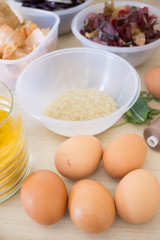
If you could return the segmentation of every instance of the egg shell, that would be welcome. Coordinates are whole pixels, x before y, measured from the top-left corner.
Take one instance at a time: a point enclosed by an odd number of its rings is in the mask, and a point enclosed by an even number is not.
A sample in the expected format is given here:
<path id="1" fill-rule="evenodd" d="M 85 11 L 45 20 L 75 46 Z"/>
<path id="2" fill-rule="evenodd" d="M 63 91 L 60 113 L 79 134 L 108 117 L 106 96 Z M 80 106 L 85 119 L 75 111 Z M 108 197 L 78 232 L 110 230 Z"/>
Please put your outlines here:
<path id="1" fill-rule="evenodd" d="M 74 184 L 69 194 L 68 205 L 69 213 L 72 220 L 75 225 L 80 229 L 86 232 L 91 233 L 99 233 L 104 231 L 109 228 L 112 224 L 114 220 L 115 216 L 115 207 L 113 199 L 111 195 L 107 189 L 104 186 L 97 182 L 93 180 L 87 179 L 83 179 Z"/>
<path id="2" fill-rule="evenodd" d="M 154 216 L 160 204 L 160 185 L 157 179 L 156 178 L 150 171 L 142 169 L 138 169 L 129 173 L 121 180 L 117 186 L 115 193 L 115 202 L 117 211 L 120 217 L 126 221 L 133 224 L 138 224 L 143 223 L 147 221 Z"/>
<path id="3" fill-rule="evenodd" d="M 156 66 L 148 70 L 145 76 L 145 79 L 144 77 L 146 87 L 151 94 L 155 97 L 159 99 L 160 99 L 160 66 Z"/>
<path id="4" fill-rule="evenodd" d="M 94 136 L 86 135 L 78 135 L 68 139 L 61 144 L 56 152 L 55 157 L 55 165 L 58 171 L 64 176 L 68 178 L 75 179 L 81 179 L 86 177 L 93 173 L 99 165 L 103 151 L 101 142 L 95 137 Z"/>
<path id="5" fill-rule="evenodd" d="M 108 144 L 104 150 L 103 155 L 103 160 L 102 160 L 105 171 L 111 176 L 115 178 L 121 178 L 125 176 L 126 174 L 135 169 L 141 168 L 144 163 L 146 159 L 147 153 L 147 145 L 144 139 L 140 136 L 136 134 L 123 134 L 125 135 L 121 135 L 114 139 Z"/>
<path id="6" fill-rule="evenodd" d="M 24 208 L 27 214 L 34 220 L 40 224 L 45 225 L 50 225 L 55 223 L 60 220 L 63 216 L 65 212 L 67 205 L 67 190 L 65 185 L 62 179 L 55 173 L 51 171 L 47 170 L 39 170 L 30 174 L 25 180 L 22 185 L 21 190 L 21 201 Z"/>

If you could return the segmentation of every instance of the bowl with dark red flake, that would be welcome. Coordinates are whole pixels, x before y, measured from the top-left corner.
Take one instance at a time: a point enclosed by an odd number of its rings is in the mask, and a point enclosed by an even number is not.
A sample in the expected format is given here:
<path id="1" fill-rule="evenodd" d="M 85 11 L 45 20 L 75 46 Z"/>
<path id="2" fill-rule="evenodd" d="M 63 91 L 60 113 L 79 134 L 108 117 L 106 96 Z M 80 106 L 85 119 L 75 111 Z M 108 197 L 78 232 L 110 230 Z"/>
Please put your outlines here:
<path id="1" fill-rule="evenodd" d="M 116 54 L 120 56 L 129 62 L 135 67 L 143 63 L 149 59 L 154 53 L 160 45 L 160 10 L 153 7 L 149 5 L 143 3 L 135 2 L 118 1 L 116 2 L 95 4 L 92 6 L 85 9 L 79 13 L 75 16 L 72 22 L 72 31 L 76 38 L 81 42 L 82 46 L 86 47 L 97 48 L 103 50 L 109 51 Z"/>

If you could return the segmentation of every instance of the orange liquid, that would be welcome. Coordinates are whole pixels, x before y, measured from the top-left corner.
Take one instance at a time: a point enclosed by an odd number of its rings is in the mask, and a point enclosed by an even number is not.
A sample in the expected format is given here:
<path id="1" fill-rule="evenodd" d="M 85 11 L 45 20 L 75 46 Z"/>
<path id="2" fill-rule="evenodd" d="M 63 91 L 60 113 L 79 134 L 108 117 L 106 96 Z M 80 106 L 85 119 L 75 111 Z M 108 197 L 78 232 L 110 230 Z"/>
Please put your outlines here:
<path id="1" fill-rule="evenodd" d="M 4 200 L 4 198 L 8 196 L 17 189 L 20 184 L 21 179 L 22 179 L 29 167 L 29 154 L 28 147 L 24 131 L 20 114 L 17 112 L 12 114 L 8 114 L 8 110 L 7 107 L 9 103 L 6 100 L 5 104 L 1 104 L 0 115 L 0 202 Z M 0 96 L 0 100 L 2 99 Z"/>

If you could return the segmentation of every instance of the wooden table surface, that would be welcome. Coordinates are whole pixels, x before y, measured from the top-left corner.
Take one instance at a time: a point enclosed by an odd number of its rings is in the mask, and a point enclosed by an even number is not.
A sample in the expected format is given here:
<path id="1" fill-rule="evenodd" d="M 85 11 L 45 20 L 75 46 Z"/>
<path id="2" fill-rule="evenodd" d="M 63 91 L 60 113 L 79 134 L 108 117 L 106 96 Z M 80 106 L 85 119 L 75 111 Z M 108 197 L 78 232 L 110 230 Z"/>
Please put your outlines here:
<path id="1" fill-rule="evenodd" d="M 67 210 L 63 218 L 56 224 L 49 226 L 42 226 L 33 221 L 25 212 L 21 204 L 20 197 L 20 190 L 16 194 L 6 201 L 0 204 L 0 240 L 67 240 L 71 239 L 76 240 L 84 239 L 88 240 L 95 239 L 122 240 L 160 240 L 160 208 L 154 217 L 147 223 L 138 225 L 134 225 L 126 223 L 117 216 L 112 226 L 106 231 L 98 235 L 88 234 L 78 230 L 71 220 Z M 44 127 L 36 120 L 21 109 L 20 109 L 28 136 L 30 148 L 32 156 L 32 171 L 40 169 L 48 169 L 57 173 L 54 163 L 54 158 L 56 150 L 63 141 L 67 139 L 66 137 L 60 136 L 50 131 Z M 137 125 L 129 124 L 113 129 L 108 130 L 96 136 L 102 143 L 104 147 L 113 139 L 117 136 L 127 133 L 136 133 L 143 137 L 143 131 L 146 125 Z M 147 158 L 143 168 L 149 170 L 157 177 L 160 183 L 160 153 L 152 150 L 148 148 Z M 96 180 L 104 185 L 111 193 L 113 196 L 118 181 L 110 177 L 105 173 L 101 164 L 100 165 L 97 170 L 89 178 Z M 142 89 L 145 90 L 144 81 L 144 76 L 147 70 L 156 65 L 160 65 L 160 48 L 149 60 L 142 65 L 136 68 L 141 78 L 142 84 Z M 59 37 L 58 42 L 57 49 L 69 47 L 77 47 L 81 46 L 80 42 L 74 37 L 72 33 Z M 150 4 L 160 9 L 160 0 L 143 0 L 141 2 Z M 73 181 L 62 177 L 66 185 L 68 193 L 75 181 Z M 153 105 L 160 109 L 160 102 Z M 104 2 L 96 0 L 92 3 Z"/>

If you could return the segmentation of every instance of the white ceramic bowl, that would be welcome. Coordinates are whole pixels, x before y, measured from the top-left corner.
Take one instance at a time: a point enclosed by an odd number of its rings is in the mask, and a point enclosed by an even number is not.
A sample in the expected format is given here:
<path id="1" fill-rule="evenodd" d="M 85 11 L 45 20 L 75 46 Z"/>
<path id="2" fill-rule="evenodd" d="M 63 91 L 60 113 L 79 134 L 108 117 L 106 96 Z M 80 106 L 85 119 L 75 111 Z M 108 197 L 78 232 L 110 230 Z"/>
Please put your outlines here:
<path id="1" fill-rule="evenodd" d="M 104 45 L 97 43 L 94 42 L 84 37 L 80 32 L 84 25 L 84 21 L 86 17 L 89 13 L 102 13 L 104 8 L 104 3 L 99 3 L 101 4 L 96 4 L 92 6 L 87 8 L 76 15 L 73 20 L 72 23 L 71 28 L 72 26 L 72 31 L 75 36 L 81 43 L 84 47 L 88 47 L 101 49 L 107 51 L 109 51 L 118 55 L 122 57 L 126 60 L 130 62 L 135 67 L 143 63 L 151 57 L 151 56 L 157 49 L 160 45 L 160 39 L 152 43 L 143 46 L 133 47 L 113 47 Z M 116 3 L 115 1 L 115 6 L 121 6 L 130 5 L 140 7 L 148 6 L 150 14 L 155 14 L 158 18 L 159 25 L 158 23 L 157 28 L 160 29 L 160 10 L 159 10 L 144 3 L 133 2 L 123 1 L 117 1 Z"/>
<path id="2" fill-rule="evenodd" d="M 20 8 L 16 13 L 19 17 L 26 20 L 26 21 L 30 21 L 37 24 L 39 27 L 46 28 L 50 27 L 50 30 L 46 37 L 36 49 L 28 55 L 26 57 L 15 60 L 4 60 L 0 59 L 0 69 L 1 81 L 5 83 L 13 92 L 14 90 L 16 81 L 20 73 L 28 64 L 40 56 L 50 51 L 56 50 L 58 32 L 58 28 L 60 20 L 58 16 L 56 14 L 45 11 L 32 9 L 28 10 L 27 8 Z"/>
<path id="3" fill-rule="evenodd" d="M 43 125 L 54 132 L 64 136 L 72 136 L 80 134 L 86 134 L 95 135 L 104 131 L 114 124 L 135 102 L 139 95 L 141 85 L 139 77 L 135 69 L 128 62 L 116 55 L 102 50 L 87 48 L 70 48 L 52 52 L 41 57 L 29 65 L 22 73 L 19 77 L 16 86 L 16 93 L 20 103 L 25 110 L 40 121 Z M 83 89 L 85 88 L 96 88 L 102 91 L 105 91 L 114 98 L 118 105 L 118 110 L 113 113 L 101 118 L 85 121 L 67 121 L 54 119 L 43 115 L 42 112 L 47 104 L 62 93 L 75 89 Z"/>
<path id="4" fill-rule="evenodd" d="M 93 0 L 86 0 L 85 2 L 79 5 L 78 6 L 63 10 L 55 11 L 53 12 L 55 13 L 60 17 L 59 34 L 60 35 L 64 34 L 71 31 L 71 23 L 73 19 L 76 14 L 90 5 Z M 11 6 L 17 8 L 18 10 L 20 6 L 21 8 L 22 3 L 21 2 L 17 2 L 14 0 L 9 0 L 9 2 Z"/>

